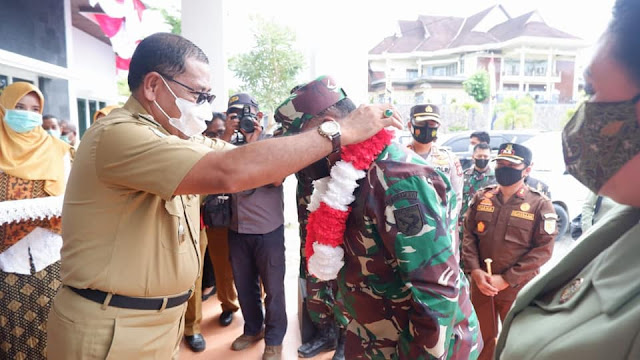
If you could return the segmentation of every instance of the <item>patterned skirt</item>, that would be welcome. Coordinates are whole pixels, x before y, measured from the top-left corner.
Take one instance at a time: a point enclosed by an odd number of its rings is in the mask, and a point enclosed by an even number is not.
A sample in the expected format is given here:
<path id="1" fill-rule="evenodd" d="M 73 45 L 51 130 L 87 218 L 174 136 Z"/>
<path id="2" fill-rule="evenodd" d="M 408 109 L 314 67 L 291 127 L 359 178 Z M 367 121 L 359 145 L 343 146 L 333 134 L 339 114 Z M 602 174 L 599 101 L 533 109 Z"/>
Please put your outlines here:
<path id="1" fill-rule="evenodd" d="M 60 260 L 38 272 L 27 275 L 8 273 L 0 270 L 0 359 L 12 359 L 21 360 L 46 359 L 46 325 L 49 312 L 53 299 L 61 285 L 60 278 Z"/>

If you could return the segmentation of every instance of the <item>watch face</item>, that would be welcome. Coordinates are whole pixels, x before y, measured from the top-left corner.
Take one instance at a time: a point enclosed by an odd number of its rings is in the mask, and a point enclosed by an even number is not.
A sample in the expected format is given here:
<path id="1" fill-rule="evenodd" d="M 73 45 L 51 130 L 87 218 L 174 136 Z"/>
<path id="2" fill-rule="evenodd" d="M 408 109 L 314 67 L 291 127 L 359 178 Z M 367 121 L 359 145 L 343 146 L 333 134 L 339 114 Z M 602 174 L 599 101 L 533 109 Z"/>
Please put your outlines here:
<path id="1" fill-rule="evenodd" d="M 339 132 L 339 126 L 337 122 L 333 121 L 328 121 L 326 122 L 325 122 L 320 125 L 321 129 L 324 133 L 329 135 L 333 135 Z"/>

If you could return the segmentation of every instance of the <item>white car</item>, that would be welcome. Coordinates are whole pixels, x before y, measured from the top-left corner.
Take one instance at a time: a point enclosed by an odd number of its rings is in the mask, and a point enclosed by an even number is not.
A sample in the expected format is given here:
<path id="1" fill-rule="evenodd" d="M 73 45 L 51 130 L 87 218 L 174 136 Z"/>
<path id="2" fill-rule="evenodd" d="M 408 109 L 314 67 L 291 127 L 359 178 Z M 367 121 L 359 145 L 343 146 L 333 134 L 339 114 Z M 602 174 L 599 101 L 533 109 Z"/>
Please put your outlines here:
<path id="1" fill-rule="evenodd" d="M 562 151 L 561 132 L 544 132 L 529 139 L 521 144 L 531 149 L 533 156 L 533 168 L 530 175 L 534 178 L 540 180 L 548 185 L 554 207 L 559 217 L 558 226 L 560 238 L 568 230 L 571 219 L 580 214 L 582 210 L 582 204 L 588 193 L 588 189 L 567 172 Z"/>

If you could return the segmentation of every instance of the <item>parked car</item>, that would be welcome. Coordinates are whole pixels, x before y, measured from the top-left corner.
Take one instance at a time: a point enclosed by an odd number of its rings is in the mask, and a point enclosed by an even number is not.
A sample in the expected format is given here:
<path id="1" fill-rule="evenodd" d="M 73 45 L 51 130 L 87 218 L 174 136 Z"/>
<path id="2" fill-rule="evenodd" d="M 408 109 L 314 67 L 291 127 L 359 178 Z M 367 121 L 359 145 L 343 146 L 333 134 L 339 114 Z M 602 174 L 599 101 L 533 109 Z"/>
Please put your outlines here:
<path id="1" fill-rule="evenodd" d="M 548 185 L 554 207 L 559 218 L 558 224 L 559 236 L 563 236 L 569 228 L 570 220 L 581 212 L 582 204 L 589 190 L 567 172 L 563 157 L 560 132 L 545 132 L 537 135 L 522 143 L 532 151 L 533 157 L 533 165 L 531 176 L 543 182 Z"/>
<path id="2" fill-rule="evenodd" d="M 473 131 L 466 131 L 453 134 L 440 144 L 443 146 L 448 148 L 457 155 L 461 162 L 463 169 L 469 168 L 472 164 L 472 150 L 469 145 L 470 136 Z M 493 152 L 497 152 L 501 143 L 512 142 L 520 144 L 541 132 L 537 130 L 492 130 L 488 132 L 490 136 L 490 146 Z"/>

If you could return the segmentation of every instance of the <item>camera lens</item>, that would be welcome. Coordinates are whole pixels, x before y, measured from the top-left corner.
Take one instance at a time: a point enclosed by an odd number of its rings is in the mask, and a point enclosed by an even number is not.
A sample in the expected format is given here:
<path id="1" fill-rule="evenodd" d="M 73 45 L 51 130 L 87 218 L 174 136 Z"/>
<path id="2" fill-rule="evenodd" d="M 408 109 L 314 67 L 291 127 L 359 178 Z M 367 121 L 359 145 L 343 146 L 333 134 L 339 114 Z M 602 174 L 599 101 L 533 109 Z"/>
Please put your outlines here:
<path id="1" fill-rule="evenodd" d="M 243 116 L 240 120 L 239 125 L 241 129 L 247 133 L 251 133 L 254 132 L 254 121 L 253 117 L 249 116 Z"/>

